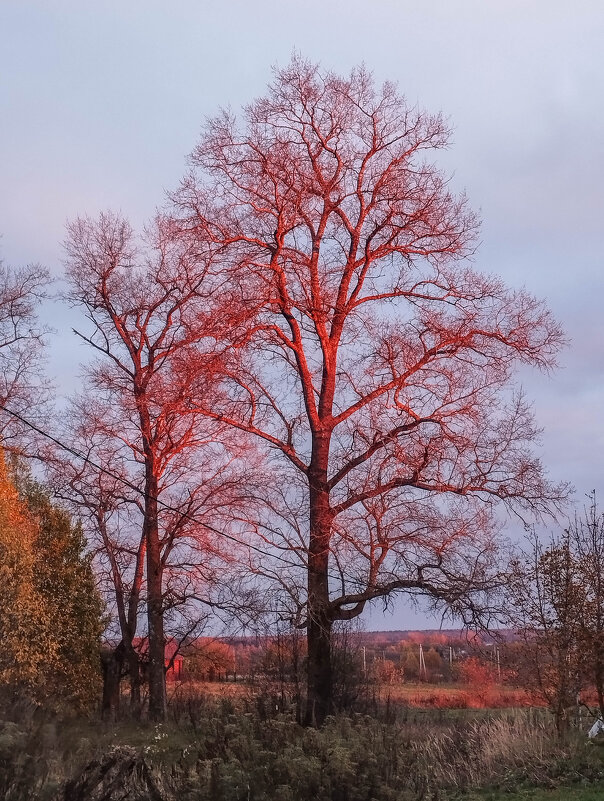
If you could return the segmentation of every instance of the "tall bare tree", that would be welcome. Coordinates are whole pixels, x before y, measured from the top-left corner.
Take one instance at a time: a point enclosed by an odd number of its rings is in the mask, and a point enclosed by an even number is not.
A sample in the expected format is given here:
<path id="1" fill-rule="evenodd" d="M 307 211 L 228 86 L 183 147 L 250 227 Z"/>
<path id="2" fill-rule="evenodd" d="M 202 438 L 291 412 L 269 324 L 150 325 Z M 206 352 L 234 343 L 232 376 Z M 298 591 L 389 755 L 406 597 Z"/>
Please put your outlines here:
<path id="1" fill-rule="evenodd" d="M 200 406 L 206 415 L 256 437 L 282 459 L 280 490 L 284 510 L 262 535 L 307 574 L 302 588 L 293 568 L 279 566 L 273 573 L 305 610 L 308 639 L 307 721 L 321 723 L 332 706 L 331 633 L 334 621 L 356 617 L 369 601 L 398 591 L 425 596 L 457 610 L 470 607 L 491 583 L 496 535 L 490 504 L 499 499 L 510 507 L 540 512 L 561 500 L 565 489 L 549 486 L 531 449 L 536 434 L 528 406 L 509 384 L 516 363 L 550 368 L 562 339 L 560 330 L 540 301 L 470 268 L 478 223 L 462 196 L 455 196 L 431 158 L 450 141 L 444 118 L 411 108 L 389 82 L 378 89 L 362 67 L 345 79 L 295 57 L 287 68 L 277 71 L 267 95 L 245 107 L 242 127 L 227 111 L 210 121 L 191 157 L 191 171 L 173 197 L 174 212 L 186 240 L 215 249 L 243 303 L 256 315 L 245 345 L 237 349 L 222 402 Z"/>
<path id="2" fill-rule="evenodd" d="M 564 533 L 560 538 L 554 538 L 545 546 L 533 537 L 531 553 L 524 554 L 515 564 L 511 577 L 508 609 L 511 623 L 521 635 L 522 644 L 519 674 L 524 684 L 535 689 L 552 709 L 557 730 L 560 734 L 568 727 L 569 710 L 575 708 L 582 683 L 581 654 L 579 639 L 581 620 L 585 606 L 585 594 L 568 534 Z"/>
<path id="3" fill-rule="evenodd" d="M 80 218 L 70 225 L 66 249 L 71 302 L 82 307 L 93 328 L 89 333 L 75 332 L 92 347 L 98 358 L 87 368 L 87 404 L 79 400 L 81 434 L 93 440 L 92 453 L 112 475 L 118 462 L 130 485 L 123 487 L 131 508 L 139 502 L 142 528 L 132 553 L 134 562 L 128 602 L 122 593 L 124 577 L 113 557 L 117 553 L 105 529 L 107 509 L 103 509 L 103 487 L 91 493 L 98 532 L 111 575 L 123 636 L 132 643 L 142 589 L 142 559 L 145 565 L 144 589 L 147 608 L 149 697 L 149 716 L 156 721 L 165 718 L 165 615 L 196 593 L 196 580 L 203 575 L 203 563 L 223 545 L 208 536 L 202 520 L 224 521 L 224 510 L 234 505 L 243 480 L 236 444 L 220 434 L 220 425 L 204 416 L 191 404 L 188 382 L 194 381 L 196 394 L 202 393 L 208 404 L 222 359 L 214 347 L 225 318 L 232 319 L 233 305 L 220 314 L 212 298 L 219 276 L 213 276 L 211 254 L 198 246 L 191 251 L 173 237 L 168 222 L 158 218 L 143 240 L 137 242 L 127 222 L 109 213 L 95 221 Z M 195 359 L 197 373 L 189 375 L 178 366 Z M 89 475 L 79 494 L 92 491 Z"/>
<path id="4" fill-rule="evenodd" d="M 568 530 L 569 541 L 577 563 L 577 570 L 583 593 L 584 605 L 577 617 L 577 623 L 579 627 L 579 648 L 583 654 L 583 664 L 588 681 L 595 687 L 598 701 L 599 716 L 604 720 L 604 514 L 598 509 L 597 498 L 595 491 L 589 495 L 589 504 L 581 516 L 576 515 Z"/>

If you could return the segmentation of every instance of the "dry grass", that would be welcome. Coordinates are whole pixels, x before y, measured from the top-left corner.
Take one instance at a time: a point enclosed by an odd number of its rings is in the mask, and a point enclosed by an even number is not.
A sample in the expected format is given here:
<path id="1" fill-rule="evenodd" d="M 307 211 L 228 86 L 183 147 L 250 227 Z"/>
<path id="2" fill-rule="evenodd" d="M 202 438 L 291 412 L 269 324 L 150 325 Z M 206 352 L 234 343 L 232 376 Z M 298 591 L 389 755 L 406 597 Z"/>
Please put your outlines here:
<path id="1" fill-rule="evenodd" d="M 544 705 L 543 701 L 524 689 L 494 684 L 472 687 L 461 684 L 432 684 L 416 682 L 384 684 L 369 688 L 381 705 L 387 703 L 396 706 L 424 709 L 498 709 L 540 707 Z M 283 689 L 278 683 L 271 684 L 264 681 L 261 686 L 244 682 L 214 682 L 188 681 L 170 684 L 168 688 L 169 697 L 176 700 L 189 699 L 229 699 L 238 707 L 243 700 L 249 702 L 260 695 L 265 696 L 280 695 Z M 286 685 L 284 693 L 291 698 L 292 688 Z"/>
<path id="2" fill-rule="evenodd" d="M 226 698 L 231 700 L 244 699 L 248 699 L 258 694 L 261 690 L 243 682 L 220 682 L 186 681 L 188 682 L 176 683 L 176 682 L 168 684 L 167 689 L 169 700 L 181 698 L 192 698 L 197 699 L 201 698 L 216 699 Z"/>
<path id="3" fill-rule="evenodd" d="M 419 684 L 395 684 L 382 687 L 380 695 L 389 699 L 392 704 L 428 709 L 432 708 L 445 709 L 488 709 L 521 708 L 544 705 L 532 696 L 528 691 L 503 685 L 492 685 L 473 687 L 461 685 L 434 685 L 417 683 Z"/>
<path id="4" fill-rule="evenodd" d="M 503 717 L 471 721 L 463 727 L 435 728 L 424 737 L 413 742 L 412 749 L 415 755 L 419 782 L 427 789 L 444 788 L 460 790 L 496 785 L 511 788 L 522 782 L 555 787 L 557 768 L 572 760 L 578 753 L 580 743 L 574 740 L 560 743 L 553 735 L 551 723 L 534 715 L 514 713 Z"/>
<path id="5" fill-rule="evenodd" d="M 402 707 L 396 723 L 385 723 L 363 714 L 330 718 L 321 732 L 298 726 L 290 715 L 277 714 L 268 699 L 259 715 L 260 696 L 253 699 L 254 712 L 245 696 L 210 698 L 207 694 L 201 699 L 184 699 L 182 704 L 172 708 L 172 721 L 163 728 L 133 722 L 111 725 L 76 720 L 66 725 L 51 722 L 0 723 L 0 797 L 13 801 L 51 800 L 68 779 L 82 776 L 86 765 L 95 764 L 97 773 L 103 773 L 103 761 L 117 753 L 134 754 L 137 769 L 151 774 L 159 787 L 173 788 L 159 797 L 168 801 L 237 801 L 241 798 L 269 801 L 364 801 L 370 797 L 388 801 L 450 800 L 486 787 L 510 790 L 523 786 L 553 787 L 597 780 L 604 776 L 604 750 L 588 745 L 582 732 L 560 742 L 543 710 L 482 711 Z"/>

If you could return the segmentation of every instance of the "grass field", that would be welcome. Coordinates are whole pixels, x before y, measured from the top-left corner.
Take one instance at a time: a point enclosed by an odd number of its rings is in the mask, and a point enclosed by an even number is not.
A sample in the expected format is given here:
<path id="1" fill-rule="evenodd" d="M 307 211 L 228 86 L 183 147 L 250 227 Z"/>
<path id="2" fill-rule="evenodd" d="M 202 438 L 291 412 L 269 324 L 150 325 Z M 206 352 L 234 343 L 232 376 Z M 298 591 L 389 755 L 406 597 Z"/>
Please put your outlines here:
<path id="1" fill-rule="evenodd" d="M 535 707 L 541 704 L 524 689 L 503 685 L 471 686 L 459 684 L 436 684 L 417 682 L 395 682 L 391 684 L 382 684 L 377 690 L 378 699 L 382 703 L 389 702 L 397 706 L 425 709 L 490 709 Z M 169 697 L 176 698 L 191 695 L 218 699 L 229 698 L 235 702 L 256 696 L 259 691 L 243 681 L 237 682 L 208 682 L 197 681 L 181 684 L 172 683 L 168 687 Z M 279 686 L 269 684 L 262 689 L 269 694 L 279 694 Z"/>
<path id="2" fill-rule="evenodd" d="M 95 782 L 115 782 L 115 793 L 132 784 L 138 795 L 116 797 L 155 798 L 159 801 L 518 801 L 600 801 L 604 796 L 604 748 L 588 743 L 583 730 L 572 729 L 562 741 L 556 735 L 546 709 L 447 709 L 436 706 L 413 706 L 398 699 L 388 716 L 361 714 L 337 715 L 319 731 L 298 726 L 291 713 L 276 710 L 273 696 L 253 696 L 244 685 L 227 685 L 228 694 L 213 695 L 220 685 L 212 685 L 198 697 L 173 694 L 169 723 L 160 726 L 125 720 L 115 724 L 93 720 L 60 721 L 21 714 L 0 722 L 0 798 L 16 801 L 59 801 L 66 798 L 86 801 Z M 91 797 L 114 798 L 111 786 Z"/>
<path id="3" fill-rule="evenodd" d="M 526 690 L 505 685 L 471 686 L 439 684 L 413 683 L 401 683 L 381 686 L 380 693 L 383 699 L 389 697 L 392 703 L 421 708 L 460 708 L 477 709 L 486 708 L 490 709 L 505 708 L 522 708 L 536 705 L 535 700 Z"/>

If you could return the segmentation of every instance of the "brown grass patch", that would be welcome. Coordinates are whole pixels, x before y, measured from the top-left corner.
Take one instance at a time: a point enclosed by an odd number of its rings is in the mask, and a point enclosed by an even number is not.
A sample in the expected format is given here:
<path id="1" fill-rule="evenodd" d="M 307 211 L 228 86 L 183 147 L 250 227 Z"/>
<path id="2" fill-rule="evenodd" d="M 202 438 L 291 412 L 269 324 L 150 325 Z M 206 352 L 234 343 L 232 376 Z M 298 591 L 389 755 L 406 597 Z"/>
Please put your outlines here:
<path id="1" fill-rule="evenodd" d="M 523 708 L 535 706 L 543 706 L 543 702 L 538 700 L 529 692 L 523 689 L 497 685 L 470 687 L 462 685 L 432 685 L 420 683 L 412 684 L 395 684 L 382 691 L 382 695 L 387 695 L 391 704 L 428 709 L 480 709 Z"/>

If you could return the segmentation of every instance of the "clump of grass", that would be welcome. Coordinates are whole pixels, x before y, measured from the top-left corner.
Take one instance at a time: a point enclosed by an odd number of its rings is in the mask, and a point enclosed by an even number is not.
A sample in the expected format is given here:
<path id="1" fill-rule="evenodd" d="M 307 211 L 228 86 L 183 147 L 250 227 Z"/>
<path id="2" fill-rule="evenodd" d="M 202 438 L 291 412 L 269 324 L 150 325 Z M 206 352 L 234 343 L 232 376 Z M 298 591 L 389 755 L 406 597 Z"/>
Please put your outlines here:
<path id="1" fill-rule="evenodd" d="M 604 762 L 587 741 L 583 732 L 574 731 L 564 740 L 560 740 L 553 730 L 553 725 L 540 710 L 515 710 L 498 716 L 490 715 L 449 728 L 434 729 L 424 737 L 414 740 L 412 746 L 416 756 L 417 787 L 427 792 L 439 788 L 461 791 L 483 787 L 497 787 L 511 790 L 521 786 L 554 787 L 561 783 L 570 783 L 581 781 L 596 781 L 604 778 Z"/>

